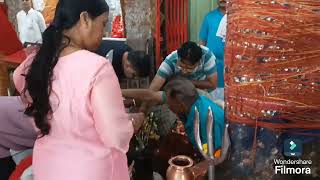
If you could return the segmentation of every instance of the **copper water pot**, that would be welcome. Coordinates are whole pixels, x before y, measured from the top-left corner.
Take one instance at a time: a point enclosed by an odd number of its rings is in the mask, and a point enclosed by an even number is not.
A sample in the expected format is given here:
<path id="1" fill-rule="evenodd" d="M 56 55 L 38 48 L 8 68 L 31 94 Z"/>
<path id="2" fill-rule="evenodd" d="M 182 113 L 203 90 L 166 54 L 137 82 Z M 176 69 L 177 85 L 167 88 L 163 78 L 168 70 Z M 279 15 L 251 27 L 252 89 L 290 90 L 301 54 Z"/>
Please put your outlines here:
<path id="1" fill-rule="evenodd" d="M 186 156 L 180 155 L 174 157 L 169 160 L 169 167 L 167 170 L 166 174 L 167 180 L 193 180 L 194 178 L 194 176 L 191 168 L 193 165 L 193 160 Z"/>

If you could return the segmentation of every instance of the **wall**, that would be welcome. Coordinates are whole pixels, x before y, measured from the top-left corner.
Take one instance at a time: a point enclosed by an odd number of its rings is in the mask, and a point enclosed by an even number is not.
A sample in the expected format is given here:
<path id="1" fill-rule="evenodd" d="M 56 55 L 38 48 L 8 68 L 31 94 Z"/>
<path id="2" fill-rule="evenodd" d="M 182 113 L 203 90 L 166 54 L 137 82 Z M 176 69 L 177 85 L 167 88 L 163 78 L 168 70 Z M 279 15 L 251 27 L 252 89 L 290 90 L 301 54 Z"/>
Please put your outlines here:
<path id="1" fill-rule="evenodd" d="M 8 76 L 8 72 L 7 65 L 5 63 L 1 63 L 0 61 L 0 96 L 7 96 L 8 94 L 7 88 L 8 88 L 9 81 Z"/>
<path id="2" fill-rule="evenodd" d="M 17 33 L 16 13 L 17 14 L 20 10 L 20 2 L 22 1 L 16 0 L 5 0 L 5 2 L 8 8 L 8 18 L 10 22 L 11 22 L 14 27 Z"/>
<path id="3" fill-rule="evenodd" d="M 153 36 L 152 35 L 152 30 L 151 30 L 154 25 L 152 19 L 152 6 L 150 1 L 148 0 L 124 0 L 124 5 L 125 21 L 127 40 L 128 44 L 132 47 L 137 50 L 145 50 L 146 46 L 147 39 L 148 39 Z"/>
<path id="4" fill-rule="evenodd" d="M 189 0 L 189 24 L 189 36 L 191 41 L 199 42 L 199 34 L 202 23 L 204 18 L 206 14 L 217 7 L 216 0 Z"/>

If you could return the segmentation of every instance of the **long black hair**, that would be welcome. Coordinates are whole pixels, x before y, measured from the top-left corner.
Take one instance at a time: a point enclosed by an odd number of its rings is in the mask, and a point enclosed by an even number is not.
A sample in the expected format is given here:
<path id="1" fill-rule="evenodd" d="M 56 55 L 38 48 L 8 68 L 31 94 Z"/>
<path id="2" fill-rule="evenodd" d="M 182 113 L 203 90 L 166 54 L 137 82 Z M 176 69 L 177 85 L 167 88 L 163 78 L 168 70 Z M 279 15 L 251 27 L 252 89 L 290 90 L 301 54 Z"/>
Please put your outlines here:
<path id="1" fill-rule="evenodd" d="M 43 38 L 43 42 L 32 63 L 26 75 L 26 85 L 24 89 L 24 93 L 28 93 L 32 99 L 25 111 L 25 114 L 33 117 L 36 125 L 40 130 L 42 136 L 50 134 L 50 126 L 49 121 L 52 110 L 49 99 L 51 92 L 51 87 L 54 68 L 58 61 L 61 51 L 70 44 L 70 39 L 63 35 L 63 30 L 70 29 L 79 21 L 81 12 L 87 12 L 91 18 L 95 18 L 110 10 L 105 0 L 59 0 L 56 9 L 55 16 L 53 22 L 44 32 L 42 36 Z M 64 39 L 68 40 L 65 43 Z"/>
<path id="2" fill-rule="evenodd" d="M 142 77 L 146 77 L 150 75 L 150 65 L 151 67 L 150 60 L 150 56 L 145 54 L 145 52 L 143 51 L 130 51 L 128 54 L 128 60 L 136 71 L 137 71 L 138 75 L 138 76 Z"/>

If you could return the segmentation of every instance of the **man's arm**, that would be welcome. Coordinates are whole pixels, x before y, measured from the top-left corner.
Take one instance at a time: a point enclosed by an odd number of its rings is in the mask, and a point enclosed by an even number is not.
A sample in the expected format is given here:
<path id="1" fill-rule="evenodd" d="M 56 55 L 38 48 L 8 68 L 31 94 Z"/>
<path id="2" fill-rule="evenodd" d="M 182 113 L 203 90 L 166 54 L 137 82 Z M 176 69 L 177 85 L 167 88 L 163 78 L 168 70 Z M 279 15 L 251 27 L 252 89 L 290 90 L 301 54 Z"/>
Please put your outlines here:
<path id="1" fill-rule="evenodd" d="M 122 89 L 122 93 L 123 97 L 127 98 L 131 98 L 142 101 L 147 101 L 159 103 L 163 103 L 163 98 L 162 93 L 164 92 L 160 91 L 155 91 L 148 89 Z"/>
<path id="2" fill-rule="evenodd" d="M 154 91 L 159 91 L 165 83 L 167 78 L 168 78 L 173 75 L 174 71 L 173 66 L 171 59 L 174 54 L 174 52 L 172 53 L 166 57 L 166 58 L 161 64 L 158 70 L 156 75 L 152 81 L 149 87 L 149 90 Z M 141 111 L 139 112 L 146 112 L 151 103 L 144 102 L 141 106 L 139 110 Z"/>
<path id="3" fill-rule="evenodd" d="M 217 78 L 217 74 L 214 74 L 214 75 L 207 77 L 207 79 L 206 80 L 192 81 L 192 83 L 197 87 L 195 88 L 204 89 L 214 89 L 216 88 Z"/>
<path id="4" fill-rule="evenodd" d="M 33 6 L 34 9 L 41 12 L 44 10 L 45 4 L 44 0 L 32 0 Z"/>
<path id="5" fill-rule="evenodd" d="M 22 25 L 19 13 L 19 11 L 16 16 L 17 22 L 18 32 L 20 41 L 23 43 L 25 42 L 24 37 L 22 37 L 22 32 L 21 34 L 22 29 Z"/>
<path id="6" fill-rule="evenodd" d="M 38 17 L 37 22 L 41 32 L 42 34 L 44 32 L 46 28 L 45 21 L 43 16 L 40 12 L 36 13 L 38 14 Z"/>
<path id="7" fill-rule="evenodd" d="M 219 24 L 217 31 L 216 36 L 221 37 L 223 42 L 225 42 L 227 30 L 227 15 L 224 15 L 222 19 Z"/>
<path id="8" fill-rule="evenodd" d="M 149 87 L 149 90 L 155 92 L 159 91 L 162 87 L 166 81 L 166 79 L 162 77 L 157 74 L 152 81 Z M 141 112 L 146 112 L 152 103 L 150 102 L 152 101 L 147 101 L 143 102 L 139 110 Z"/>
<path id="9" fill-rule="evenodd" d="M 204 72 L 206 75 L 206 80 L 196 81 L 192 81 L 197 88 L 202 89 L 215 89 L 217 85 L 217 73 L 215 60 L 216 60 L 214 55 L 213 54 L 208 48 L 204 48 L 206 51 L 204 62 Z"/>
<path id="10" fill-rule="evenodd" d="M 149 89 L 155 91 L 159 91 L 165 83 L 166 81 L 166 79 L 162 77 L 157 74 L 152 81 L 149 87 Z"/>
<path id="11" fill-rule="evenodd" d="M 149 87 L 149 89 L 156 91 L 159 91 L 165 83 L 167 79 L 168 79 L 173 76 L 174 76 L 176 63 L 174 63 L 174 62 L 178 56 L 177 53 L 177 51 L 174 51 L 165 58 L 165 59 L 161 64 L 158 70 L 156 75 L 153 79 Z"/>

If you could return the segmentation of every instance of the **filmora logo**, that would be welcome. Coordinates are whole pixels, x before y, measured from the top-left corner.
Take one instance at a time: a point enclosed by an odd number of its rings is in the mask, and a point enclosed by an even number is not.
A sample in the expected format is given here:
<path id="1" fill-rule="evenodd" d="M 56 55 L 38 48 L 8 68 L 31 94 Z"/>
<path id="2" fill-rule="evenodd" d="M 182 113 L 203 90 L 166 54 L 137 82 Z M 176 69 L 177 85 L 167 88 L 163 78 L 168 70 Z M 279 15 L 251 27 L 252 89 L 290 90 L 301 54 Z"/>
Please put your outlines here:
<path id="1" fill-rule="evenodd" d="M 284 142 L 284 155 L 288 157 L 300 157 L 302 154 L 302 142 L 300 140 L 296 139 L 286 139 Z"/>
<path id="2" fill-rule="evenodd" d="M 274 159 L 275 169 L 275 174 L 281 174 L 285 175 L 296 174 L 311 174 L 311 170 L 312 160 L 304 160 L 300 159 L 294 160 L 289 159 L 289 160 L 278 159 Z"/>

